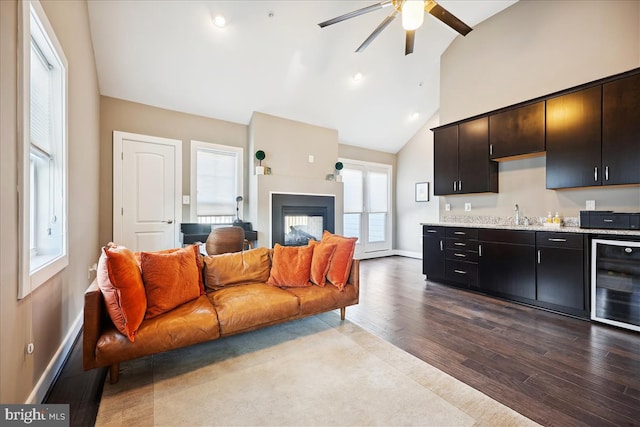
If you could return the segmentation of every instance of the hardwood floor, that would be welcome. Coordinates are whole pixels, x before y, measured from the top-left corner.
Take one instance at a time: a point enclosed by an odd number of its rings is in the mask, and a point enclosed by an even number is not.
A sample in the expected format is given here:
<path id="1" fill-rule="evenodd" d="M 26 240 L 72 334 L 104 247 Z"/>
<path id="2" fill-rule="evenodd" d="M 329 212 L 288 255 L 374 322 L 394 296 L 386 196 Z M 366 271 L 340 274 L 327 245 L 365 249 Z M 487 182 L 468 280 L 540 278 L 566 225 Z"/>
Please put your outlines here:
<path id="1" fill-rule="evenodd" d="M 599 324 L 567 317 L 426 281 L 421 272 L 421 260 L 399 257 L 361 261 L 360 305 L 346 308 L 347 319 L 364 328 L 543 425 L 556 426 L 621 426 L 640 425 L 640 334 Z M 70 358 L 49 396 L 57 396 L 57 403 L 71 403 L 71 425 L 90 426 L 95 419 L 104 373 L 82 373 L 80 353 L 76 345 Z"/>

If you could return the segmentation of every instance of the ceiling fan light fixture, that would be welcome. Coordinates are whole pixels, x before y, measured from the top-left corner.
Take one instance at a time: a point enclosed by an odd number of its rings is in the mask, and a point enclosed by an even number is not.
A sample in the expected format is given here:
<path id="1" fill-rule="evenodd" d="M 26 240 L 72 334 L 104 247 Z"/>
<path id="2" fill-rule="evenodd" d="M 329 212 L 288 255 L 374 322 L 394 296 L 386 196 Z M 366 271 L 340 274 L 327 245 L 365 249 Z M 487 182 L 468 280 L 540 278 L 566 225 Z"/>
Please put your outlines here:
<path id="1" fill-rule="evenodd" d="M 402 5 L 402 25 L 404 29 L 409 31 L 418 29 L 423 23 L 424 21 L 424 4 L 425 6 L 424 0 L 406 0 Z"/>

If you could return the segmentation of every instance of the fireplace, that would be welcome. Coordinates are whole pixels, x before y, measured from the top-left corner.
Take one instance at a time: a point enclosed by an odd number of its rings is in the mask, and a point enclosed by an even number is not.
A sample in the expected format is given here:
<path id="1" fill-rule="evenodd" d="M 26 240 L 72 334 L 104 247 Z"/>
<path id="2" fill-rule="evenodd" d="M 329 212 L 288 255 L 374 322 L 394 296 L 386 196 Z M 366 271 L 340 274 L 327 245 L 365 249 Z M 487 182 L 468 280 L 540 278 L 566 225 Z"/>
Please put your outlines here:
<path id="1" fill-rule="evenodd" d="M 272 193 L 272 222 L 271 226 L 272 246 L 277 243 L 287 246 L 302 246 L 307 245 L 310 239 L 320 240 L 324 229 L 335 233 L 335 196 Z"/>

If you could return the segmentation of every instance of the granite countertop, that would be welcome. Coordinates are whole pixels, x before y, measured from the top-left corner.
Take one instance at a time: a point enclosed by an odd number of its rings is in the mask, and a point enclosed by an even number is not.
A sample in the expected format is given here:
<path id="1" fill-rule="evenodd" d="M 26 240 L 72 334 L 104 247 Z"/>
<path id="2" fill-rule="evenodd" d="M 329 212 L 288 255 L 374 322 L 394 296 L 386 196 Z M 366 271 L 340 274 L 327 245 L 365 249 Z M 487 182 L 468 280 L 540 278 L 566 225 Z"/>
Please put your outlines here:
<path id="1" fill-rule="evenodd" d="M 580 233 L 587 234 L 620 235 L 635 236 L 640 237 L 640 230 L 599 229 L 594 229 L 580 228 L 578 224 L 577 218 L 565 218 L 566 225 L 558 227 L 552 227 L 544 226 L 540 220 L 534 219 L 530 225 L 513 225 L 513 218 L 489 217 L 475 217 L 471 216 L 465 217 L 458 216 L 456 217 L 445 217 L 439 222 L 421 222 L 420 225 L 455 227 L 478 228 L 532 231 L 559 232 Z"/>

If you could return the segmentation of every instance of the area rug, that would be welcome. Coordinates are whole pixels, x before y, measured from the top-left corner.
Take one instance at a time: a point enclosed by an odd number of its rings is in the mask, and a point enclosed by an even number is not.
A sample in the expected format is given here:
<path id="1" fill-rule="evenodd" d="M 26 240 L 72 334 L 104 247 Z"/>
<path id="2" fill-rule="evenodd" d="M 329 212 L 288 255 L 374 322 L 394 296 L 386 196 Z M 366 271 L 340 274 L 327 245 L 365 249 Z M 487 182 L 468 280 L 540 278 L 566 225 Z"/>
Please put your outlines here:
<path id="1" fill-rule="evenodd" d="M 320 315 L 128 362 L 122 363 L 119 383 L 113 385 L 106 382 L 96 422 L 97 426 L 324 426 L 528 426 L 537 424 L 485 395 L 348 321 L 340 322 L 336 312 Z"/>

